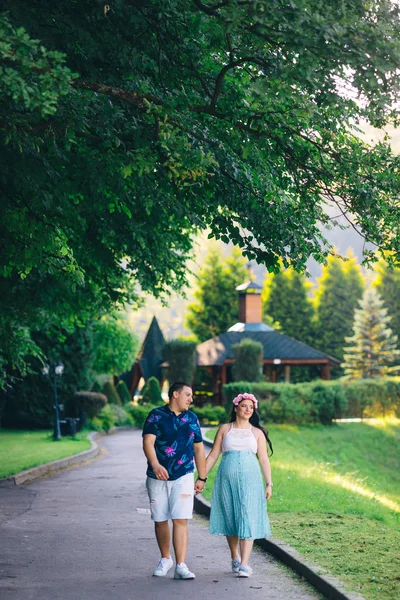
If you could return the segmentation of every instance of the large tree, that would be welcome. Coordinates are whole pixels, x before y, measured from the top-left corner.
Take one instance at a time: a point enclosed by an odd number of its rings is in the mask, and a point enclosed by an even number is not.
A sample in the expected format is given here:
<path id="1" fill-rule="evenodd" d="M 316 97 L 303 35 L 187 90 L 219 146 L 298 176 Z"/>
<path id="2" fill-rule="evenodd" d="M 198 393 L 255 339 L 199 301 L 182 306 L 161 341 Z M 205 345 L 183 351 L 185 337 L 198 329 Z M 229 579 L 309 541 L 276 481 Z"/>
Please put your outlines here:
<path id="1" fill-rule="evenodd" d="M 321 261 L 329 250 L 320 233 L 320 224 L 332 221 L 327 205 L 333 205 L 382 250 L 391 250 L 399 258 L 398 161 L 384 142 L 372 148 L 358 138 L 355 128 L 362 118 L 379 127 L 394 116 L 392 106 L 399 86 L 399 6 L 386 0 L 374 4 L 349 0 L 337 3 L 308 0 L 204 3 L 200 0 L 166 0 L 162 2 L 113 2 L 18 0 L 1 4 L 8 15 L 0 15 L 0 132 L 4 147 L 0 170 L 1 201 L 0 218 L 0 289 L 2 326 L 10 332 L 16 345 L 12 354 L 2 346 L 3 361 L 22 369 L 21 358 L 29 349 L 29 331 L 50 322 L 69 327 L 92 316 L 93 307 L 104 309 L 115 302 L 137 299 L 138 287 L 156 294 L 180 287 L 185 278 L 185 259 L 190 252 L 192 231 L 209 226 L 213 235 L 241 246 L 245 255 L 276 269 L 280 260 L 301 269 L 310 255 Z"/>
<path id="2" fill-rule="evenodd" d="M 296 272 L 292 269 L 282 271 L 278 274 L 268 274 L 265 279 L 262 295 L 263 307 L 263 314 L 266 319 L 269 317 L 274 322 L 279 323 L 282 332 L 306 344 L 313 344 L 315 335 L 314 330 L 314 310 L 313 305 L 308 297 L 308 290 L 310 286 L 303 275 Z"/>
<path id="3" fill-rule="evenodd" d="M 390 327 L 391 319 L 383 305 L 383 302 L 375 288 L 370 288 L 365 291 L 362 299 L 359 304 L 359 308 L 355 310 L 355 316 L 353 330 L 353 336 L 346 338 L 347 345 L 344 350 L 344 361 L 343 366 L 345 373 L 353 378 L 367 378 L 382 377 L 399 370 L 400 350 L 397 349 L 397 338 Z"/>
<path id="4" fill-rule="evenodd" d="M 205 263 L 198 273 L 197 280 L 197 288 L 194 293 L 195 301 L 188 306 L 186 318 L 186 325 L 197 337 L 201 342 L 224 332 L 238 321 L 238 293 L 235 288 L 250 277 L 244 260 L 239 249 L 234 248 L 230 256 L 224 257 L 216 247 L 212 247 L 205 259 Z"/>
<path id="5" fill-rule="evenodd" d="M 355 258 L 350 254 L 346 263 L 335 257 L 329 257 L 327 264 L 323 268 L 321 277 L 318 281 L 318 285 L 315 298 L 317 321 L 317 334 L 314 346 L 342 361 L 344 352 L 345 338 L 351 335 L 354 318 L 354 312 L 363 293 L 364 281 L 360 268 Z M 333 374 L 340 374 L 342 370 L 334 369 Z"/>

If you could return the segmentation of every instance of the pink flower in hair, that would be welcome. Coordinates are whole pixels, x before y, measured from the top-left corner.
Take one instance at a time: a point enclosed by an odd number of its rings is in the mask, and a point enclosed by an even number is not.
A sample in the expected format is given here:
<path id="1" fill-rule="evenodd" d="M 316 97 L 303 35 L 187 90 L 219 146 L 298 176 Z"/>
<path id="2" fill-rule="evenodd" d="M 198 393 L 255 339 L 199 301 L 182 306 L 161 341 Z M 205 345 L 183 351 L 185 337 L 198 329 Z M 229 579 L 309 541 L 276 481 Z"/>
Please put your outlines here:
<path id="1" fill-rule="evenodd" d="M 246 400 L 244 399 L 250 400 L 254 403 L 254 407 L 256 410 L 258 406 L 258 402 L 256 398 L 253 394 L 247 393 L 242 393 L 244 394 L 240 394 L 233 399 L 233 405 L 238 406 L 241 401 Z"/>

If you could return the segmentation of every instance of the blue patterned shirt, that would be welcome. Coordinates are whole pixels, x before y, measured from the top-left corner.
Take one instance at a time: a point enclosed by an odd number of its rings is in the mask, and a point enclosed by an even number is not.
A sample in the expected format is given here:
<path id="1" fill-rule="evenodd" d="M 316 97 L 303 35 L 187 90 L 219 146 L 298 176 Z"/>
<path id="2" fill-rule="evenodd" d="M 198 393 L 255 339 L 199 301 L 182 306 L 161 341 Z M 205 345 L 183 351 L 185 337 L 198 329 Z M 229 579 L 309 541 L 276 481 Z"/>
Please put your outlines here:
<path id="1" fill-rule="evenodd" d="M 160 464 L 168 470 L 170 480 L 175 480 L 186 474 L 194 471 L 194 443 L 198 443 L 203 441 L 199 422 L 197 417 L 191 410 L 185 411 L 178 415 L 171 411 L 168 405 L 153 409 L 149 414 L 144 426 L 142 435 L 151 434 L 156 435 L 155 448 L 157 458 Z M 149 463 L 148 462 L 147 476 L 156 479 L 156 477 Z"/>

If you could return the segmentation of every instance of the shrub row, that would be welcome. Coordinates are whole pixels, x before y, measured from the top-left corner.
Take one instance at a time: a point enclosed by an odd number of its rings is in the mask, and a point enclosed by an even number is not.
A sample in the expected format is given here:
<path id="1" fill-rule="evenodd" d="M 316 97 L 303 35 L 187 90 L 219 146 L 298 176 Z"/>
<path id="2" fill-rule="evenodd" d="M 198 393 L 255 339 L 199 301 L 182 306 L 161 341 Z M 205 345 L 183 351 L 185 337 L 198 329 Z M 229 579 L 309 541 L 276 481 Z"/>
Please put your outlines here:
<path id="1" fill-rule="evenodd" d="M 266 382 L 260 383 L 238 382 L 225 385 L 224 391 L 229 411 L 234 397 L 240 393 L 247 392 L 253 393 L 260 401 L 259 408 L 260 416 L 264 422 L 287 423 L 299 424 L 304 423 L 316 423 L 329 424 L 335 419 L 344 418 L 382 416 L 393 414 L 400 417 L 400 378 L 390 378 L 386 379 L 349 381 L 350 380 L 322 381 L 294 384 L 275 384 Z"/>
<path id="2" fill-rule="evenodd" d="M 226 411 L 224 407 L 220 406 L 214 406 L 210 404 L 206 404 L 206 405 L 202 407 L 192 406 L 191 409 L 197 416 L 201 425 L 211 425 L 218 424 L 226 421 Z"/>

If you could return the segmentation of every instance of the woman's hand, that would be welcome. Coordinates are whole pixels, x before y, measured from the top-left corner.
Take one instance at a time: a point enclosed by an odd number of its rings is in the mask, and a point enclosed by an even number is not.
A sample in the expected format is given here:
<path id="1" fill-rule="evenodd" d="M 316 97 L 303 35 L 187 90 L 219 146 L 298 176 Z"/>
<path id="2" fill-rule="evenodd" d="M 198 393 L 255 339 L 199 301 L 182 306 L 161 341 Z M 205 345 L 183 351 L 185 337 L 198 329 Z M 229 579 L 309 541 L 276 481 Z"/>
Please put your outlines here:
<path id="1" fill-rule="evenodd" d="M 268 485 L 267 485 L 265 494 L 267 502 L 272 496 L 272 486 Z"/>

